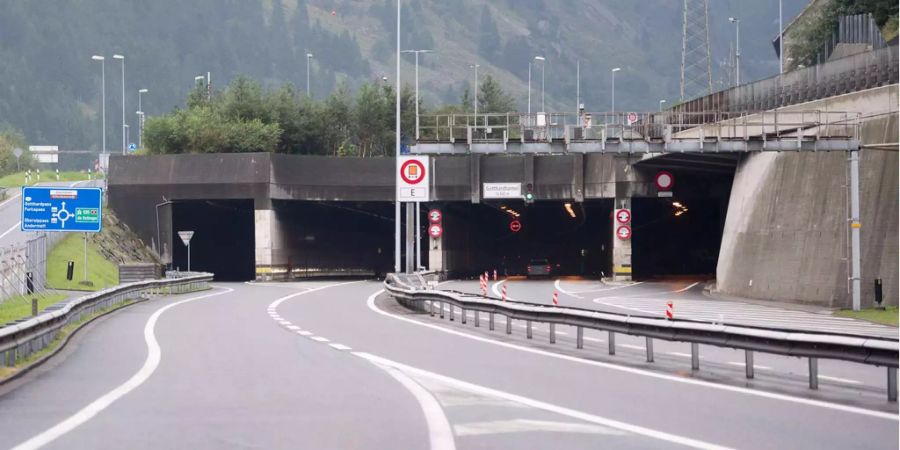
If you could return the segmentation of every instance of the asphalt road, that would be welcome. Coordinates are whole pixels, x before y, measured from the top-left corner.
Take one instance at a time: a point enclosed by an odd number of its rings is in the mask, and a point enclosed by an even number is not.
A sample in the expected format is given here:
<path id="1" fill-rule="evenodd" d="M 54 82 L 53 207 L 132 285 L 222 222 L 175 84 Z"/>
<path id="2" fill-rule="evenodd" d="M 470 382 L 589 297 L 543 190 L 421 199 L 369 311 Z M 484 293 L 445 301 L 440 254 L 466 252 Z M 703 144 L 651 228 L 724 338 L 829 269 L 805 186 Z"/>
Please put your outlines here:
<path id="1" fill-rule="evenodd" d="M 408 311 L 381 295 L 378 282 L 305 282 L 284 284 L 218 284 L 214 291 L 147 301 L 97 322 L 51 363 L 0 391 L 0 447 L 47 448 L 630 448 L 898 448 L 897 404 L 887 404 L 881 387 L 822 383 L 820 391 L 808 391 L 803 380 L 759 371 L 756 380 L 744 380 L 742 370 L 705 360 L 700 373 L 692 374 L 683 358 L 659 354 L 655 363 L 644 363 L 642 351 L 621 346 L 615 357 L 605 354 L 606 344 L 587 340 L 585 350 L 575 350 L 571 335 L 561 335 L 554 346 L 539 332 L 529 341 L 518 326 L 510 337 L 501 331 L 488 331 L 485 317 L 480 328 Z"/>

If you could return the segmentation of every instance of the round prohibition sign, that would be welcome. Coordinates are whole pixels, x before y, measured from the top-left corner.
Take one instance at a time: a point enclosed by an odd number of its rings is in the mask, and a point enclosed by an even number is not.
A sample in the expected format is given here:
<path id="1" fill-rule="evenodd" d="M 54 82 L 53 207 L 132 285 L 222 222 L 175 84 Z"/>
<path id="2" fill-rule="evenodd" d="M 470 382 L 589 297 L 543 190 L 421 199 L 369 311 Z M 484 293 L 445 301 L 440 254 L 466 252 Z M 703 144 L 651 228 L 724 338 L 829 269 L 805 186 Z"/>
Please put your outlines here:
<path id="1" fill-rule="evenodd" d="M 631 227 L 626 225 L 621 225 L 616 230 L 616 234 L 617 238 L 621 240 L 625 240 L 630 239 L 631 235 L 632 235 L 632 231 Z"/>
<path id="2" fill-rule="evenodd" d="M 431 223 L 440 223 L 442 219 L 442 215 L 441 211 L 437 209 L 434 209 L 430 211 L 428 216 Z"/>
<path id="3" fill-rule="evenodd" d="M 429 228 L 429 234 L 432 238 L 436 239 L 440 237 L 441 237 L 443 230 L 440 224 L 432 224 Z"/>
<path id="4" fill-rule="evenodd" d="M 403 181 L 409 185 L 413 185 L 417 184 L 423 180 L 425 175 L 425 167 L 419 160 L 408 160 L 401 165 L 400 171 L 400 175 Z"/>
<path id="5" fill-rule="evenodd" d="M 620 209 L 616 211 L 616 219 L 618 223 L 623 224 L 628 224 L 631 220 L 631 214 L 630 210 L 626 209 Z"/>
<path id="6" fill-rule="evenodd" d="M 510 230 L 517 233 L 521 230 L 522 226 L 521 222 L 517 220 L 513 220 L 509 225 Z"/>
<path id="7" fill-rule="evenodd" d="M 655 183 L 658 189 L 662 191 L 667 191 L 672 189 L 674 185 L 674 176 L 670 172 L 664 171 L 659 171 L 655 177 Z"/>

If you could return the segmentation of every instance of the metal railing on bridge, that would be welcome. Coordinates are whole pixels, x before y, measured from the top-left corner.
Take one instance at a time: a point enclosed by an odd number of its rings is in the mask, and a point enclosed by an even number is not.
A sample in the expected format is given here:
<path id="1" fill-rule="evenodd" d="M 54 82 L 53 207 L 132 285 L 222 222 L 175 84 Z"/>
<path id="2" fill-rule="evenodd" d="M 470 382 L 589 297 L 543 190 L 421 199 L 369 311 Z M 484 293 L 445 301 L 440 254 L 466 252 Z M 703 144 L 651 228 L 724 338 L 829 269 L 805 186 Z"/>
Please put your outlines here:
<path id="1" fill-rule="evenodd" d="M 518 153 L 589 152 L 611 152 L 636 153 L 677 151 L 682 152 L 727 151 L 858 150 L 860 120 L 858 113 L 827 111 L 763 111 L 755 113 L 710 112 L 592 113 L 530 113 L 425 115 L 420 118 L 419 137 L 413 153 L 513 152 Z"/>

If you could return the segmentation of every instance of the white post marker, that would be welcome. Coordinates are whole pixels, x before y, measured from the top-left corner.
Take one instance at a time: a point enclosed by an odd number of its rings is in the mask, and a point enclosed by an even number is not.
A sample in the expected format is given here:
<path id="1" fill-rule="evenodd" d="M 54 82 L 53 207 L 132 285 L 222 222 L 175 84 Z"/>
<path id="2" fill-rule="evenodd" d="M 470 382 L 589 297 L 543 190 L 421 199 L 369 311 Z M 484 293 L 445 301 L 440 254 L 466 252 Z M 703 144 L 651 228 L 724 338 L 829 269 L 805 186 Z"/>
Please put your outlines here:
<path id="1" fill-rule="evenodd" d="M 187 248 L 187 271 L 189 272 L 191 271 L 190 254 L 190 242 L 194 234 L 194 231 L 179 231 L 178 234 L 184 244 Z"/>

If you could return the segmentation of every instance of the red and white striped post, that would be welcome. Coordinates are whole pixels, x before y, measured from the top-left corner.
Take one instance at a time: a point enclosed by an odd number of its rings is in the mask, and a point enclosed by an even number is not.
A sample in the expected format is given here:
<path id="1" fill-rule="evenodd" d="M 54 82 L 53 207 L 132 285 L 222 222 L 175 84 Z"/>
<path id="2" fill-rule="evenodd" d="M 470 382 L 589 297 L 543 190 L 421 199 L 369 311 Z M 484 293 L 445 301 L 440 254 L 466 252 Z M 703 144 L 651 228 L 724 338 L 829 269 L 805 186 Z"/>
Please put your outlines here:
<path id="1" fill-rule="evenodd" d="M 482 296 L 487 296 L 487 276 L 485 275 L 481 277 L 480 278 L 480 285 L 482 292 Z"/>
<path id="2" fill-rule="evenodd" d="M 558 300 L 558 293 L 554 291 L 552 298 L 552 300 L 553 304 L 557 306 L 559 305 Z"/>
<path id="3" fill-rule="evenodd" d="M 495 268 L 493 271 L 493 281 L 497 281 L 498 277 L 497 271 Z"/>
<path id="4" fill-rule="evenodd" d="M 673 304 L 672 300 L 667 302 L 666 313 L 666 318 L 671 321 L 674 317 L 674 311 Z"/>
<path id="5" fill-rule="evenodd" d="M 501 299 L 504 301 L 508 300 L 507 299 L 507 285 L 505 284 L 504 283 L 501 287 Z"/>

